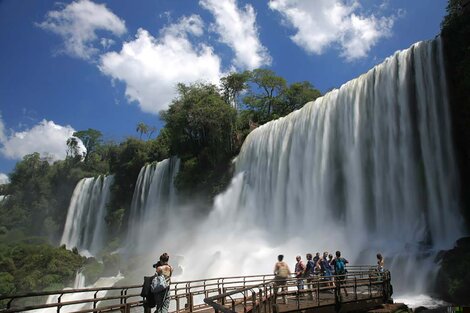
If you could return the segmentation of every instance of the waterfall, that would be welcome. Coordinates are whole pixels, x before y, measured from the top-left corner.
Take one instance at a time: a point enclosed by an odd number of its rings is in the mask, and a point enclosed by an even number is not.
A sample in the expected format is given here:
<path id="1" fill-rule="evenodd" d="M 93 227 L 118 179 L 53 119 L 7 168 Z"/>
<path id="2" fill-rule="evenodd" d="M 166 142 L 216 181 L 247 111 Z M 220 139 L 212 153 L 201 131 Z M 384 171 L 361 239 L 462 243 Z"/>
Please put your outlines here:
<path id="1" fill-rule="evenodd" d="M 180 160 L 176 158 L 172 158 L 149 164 L 142 167 L 137 180 L 132 200 L 129 218 L 127 241 L 129 247 L 135 248 L 137 242 L 141 246 L 146 246 L 147 243 L 155 242 L 156 238 L 160 234 L 166 229 L 165 225 L 169 223 L 171 218 L 175 216 L 171 210 L 176 210 L 177 201 L 174 183 L 175 177 L 179 170 Z"/>
<path id="2" fill-rule="evenodd" d="M 79 301 L 86 299 L 105 297 L 109 291 L 85 291 L 83 292 L 75 292 L 73 293 L 60 295 L 60 294 L 49 295 L 45 304 L 49 304 Z M 85 281 L 85 276 L 81 271 L 77 271 L 72 288 L 65 288 L 62 290 L 78 289 L 95 288 L 108 287 L 112 286 L 122 279 L 124 278 L 121 273 L 112 277 L 102 277 L 92 285 L 86 286 Z M 77 304 L 67 305 L 60 308 L 60 312 L 66 313 L 92 309 L 92 305 L 88 303 L 89 304 Z M 51 308 L 40 309 L 29 311 L 33 313 L 53 313 L 58 311 L 56 307 L 49 307 Z M 98 307 L 101 302 L 98 302 L 97 305 Z M 108 302 L 108 306 L 112 303 Z"/>
<path id="3" fill-rule="evenodd" d="M 91 256 L 96 256 L 102 249 L 105 241 L 106 231 L 106 225 L 105 221 L 106 211 L 106 206 L 109 200 L 110 188 L 113 182 L 113 176 L 100 176 L 96 178 L 85 178 L 79 181 L 74 190 L 69 207 L 61 243 L 66 245 L 69 249 L 76 247 L 82 255 Z"/>
<path id="4" fill-rule="evenodd" d="M 456 239 L 463 234 L 463 227 L 458 208 L 458 183 L 449 124 L 448 99 L 445 80 L 441 39 L 431 41 L 418 43 L 406 50 L 398 52 L 368 72 L 285 117 L 270 122 L 254 130 L 247 138 L 236 161 L 236 173 L 228 190 L 216 198 L 213 211 L 207 223 L 200 227 L 199 238 L 180 249 L 181 253 L 195 259 L 210 259 L 210 263 L 199 267 L 194 262 L 187 264 L 196 275 L 251 274 L 271 271 L 277 254 L 285 254 L 293 267 L 295 255 L 318 252 L 339 250 L 353 264 L 376 264 L 375 254 L 381 252 L 385 257 L 386 267 L 391 269 L 395 290 L 399 292 L 423 293 L 433 285 L 433 277 L 438 266 L 433 262 L 438 250 L 451 248 Z"/>

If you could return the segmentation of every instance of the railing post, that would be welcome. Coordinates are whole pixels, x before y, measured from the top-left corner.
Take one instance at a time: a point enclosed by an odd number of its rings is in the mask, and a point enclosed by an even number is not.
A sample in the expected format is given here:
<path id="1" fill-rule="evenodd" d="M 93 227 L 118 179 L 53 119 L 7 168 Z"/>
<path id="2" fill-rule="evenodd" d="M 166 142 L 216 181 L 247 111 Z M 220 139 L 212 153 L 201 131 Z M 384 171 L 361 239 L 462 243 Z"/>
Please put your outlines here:
<path id="1" fill-rule="evenodd" d="M 246 313 L 247 311 L 247 298 L 246 293 L 247 293 L 246 289 L 243 293 L 243 302 L 244 310 L 242 310 Z"/>
<path id="2" fill-rule="evenodd" d="M 354 290 L 355 298 L 356 302 L 358 300 L 357 291 L 357 278 L 355 275 L 354 280 Z"/>
<path id="3" fill-rule="evenodd" d="M 93 309 L 96 309 L 97 304 L 96 297 L 97 299 L 97 295 L 99 291 L 97 291 L 94 293 L 94 297 L 95 301 L 93 301 Z"/>
<path id="4" fill-rule="evenodd" d="M 58 304 L 57 309 L 57 313 L 60 313 L 61 305 L 60 306 L 62 296 L 64 295 L 62 293 L 58 298 L 57 302 Z"/>
<path id="5" fill-rule="evenodd" d="M 193 295 L 190 291 L 188 295 L 189 299 L 189 312 L 193 312 L 193 305 L 194 307 L 193 299 Z"/>
<path id="6" fill-rule="evenodd" d="M 319 307 L 320 305 L 320 289 L 319 284 L 320 286 L 320 280 L 317 280 L 317 290 L 316 294 L 317 298 L 317 303 Z"/>
<path id="7" fill-rule="evenodd" d="M 263 290 L 261 289 L 258 290 L 259 304 L 259 313 L 261 313 L 261 305 L 263 305 L 264 311 L 266 313 L 266 309 L 265 304 L 263 301 Z"/>
<path id="8" fill-rule="evenodd" d="M 341 307 L 341 285 L 338 280 L 336 283 L 335 281 L 335 290 L 334 294 L 335 294 L 334 298 L 335 302 L 335 312 L 339 312 Z"/>
<path id="9" fill-rule="evenodd" d="M 369 298 L 372 298 L 372 279 L 369 275 Z"/>
<path id="10" fill-rule="evenodd" d="M 253 290 L 252 293 L 252 311 L 255 313 L 257 312 L 256 309 L 256 294 Z M 259 313 L 262 313 L 260 312 L 259 311 L 258 309 L 258 312 Z"/>

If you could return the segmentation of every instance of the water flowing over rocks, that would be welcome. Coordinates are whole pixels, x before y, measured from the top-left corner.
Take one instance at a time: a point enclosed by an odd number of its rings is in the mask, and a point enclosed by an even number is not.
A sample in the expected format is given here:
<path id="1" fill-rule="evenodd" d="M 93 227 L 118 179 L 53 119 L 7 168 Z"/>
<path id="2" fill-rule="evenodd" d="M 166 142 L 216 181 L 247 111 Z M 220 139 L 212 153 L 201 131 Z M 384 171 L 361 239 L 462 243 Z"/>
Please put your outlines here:
<path id="1" fill-rule="evenodd" d="M 73 193 L 69 207 L 65 226 L 61 241 L 61 244 L 65 244 L 68 249 L 77 248 L 80 254 L 87 256 L 96 256 L 102 249 L 106 240 L 106 234 L 107 232 L 105 220 L 106 212 L 106 206 L 109 200 L 110 190 L 113 180 L 113 176 L 100 176 L 96 178 L 85 178 L 79 181 Z"/>

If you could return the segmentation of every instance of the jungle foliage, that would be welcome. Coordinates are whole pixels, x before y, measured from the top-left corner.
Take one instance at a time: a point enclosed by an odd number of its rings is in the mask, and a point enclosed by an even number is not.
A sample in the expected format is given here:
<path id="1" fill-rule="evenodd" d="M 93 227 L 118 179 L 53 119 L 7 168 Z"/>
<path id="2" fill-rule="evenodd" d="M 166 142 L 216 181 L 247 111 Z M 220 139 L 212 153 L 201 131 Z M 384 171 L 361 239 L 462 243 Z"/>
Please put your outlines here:
<path id="1" fill-rule="evenodd" d="M 226 188 L 231 177 L 231 160 L 239 151 L 245 137 L 257 126 L 289 113 L 320 96 L 320 92 L 307 82 L 289 84 L 270 70 L 260 69 L 239 73 L 232 73 L 221 79 L 221 86 L 199 83 L 190 85 L 178 84 L 177 89 L 178 93 L 167 110 L 160 113 L 165 125 L 154 139 L 155 127 L 142 123 L 136 125 L 137 136 L 131 136 L 118 143 L 104 140 L 102 132 L 95 129 L 78 130 L 67 141 L 67 159 L 53 162 L 37 153 L 26 155 L 10 174 L 10 184 L 0 186 L 0 195 L 9 195 L 0 205 L 0 293 L 7 293 L 61 288 L 70 283 L 78 269 L 82 269 L 89 282 L 104 274 L 119 269 L 119 259 L 109 253 L 119 246 L 119 241 L 126 232 L 126 222 L 135 186 L 140 170 L 146 164 L 177 155 L 181 160 L 181 166 L 176 181 L 176 188 L 183 194 L 190 195 L 193 202 L 196 197 L 200 205 L 193 206 L 203 214 L 210 205 L 214 196 Z M 73 190 L 81 178 L 113 174 L 112 197 L 107 209 L 106 221 L 111 232 L 109 245 L 101 255 L 104 265 L 93 260 L 80 257 L 72 247 L 53 248 L 59 244 Z M 80 140 L 86 151 L 81 148 Z"/>

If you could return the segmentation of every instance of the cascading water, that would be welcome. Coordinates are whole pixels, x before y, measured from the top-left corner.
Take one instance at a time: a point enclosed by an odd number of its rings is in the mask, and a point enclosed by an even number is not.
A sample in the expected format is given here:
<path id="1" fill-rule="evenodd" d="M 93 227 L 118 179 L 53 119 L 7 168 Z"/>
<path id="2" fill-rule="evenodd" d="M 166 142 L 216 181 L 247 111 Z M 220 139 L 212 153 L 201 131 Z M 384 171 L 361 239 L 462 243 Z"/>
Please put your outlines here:
<path id="1" fill-rule="evenodd" d="M 46 304 L 62 303 L 78 301 L 86 299 L 105 297 L 107 295 L 107 291 L 93 291 L 89 292 L 77 292 L 61 295 L 59 301 L 59 295 L 52 295 L 47 298 Z M 74 289 L 75 290 L 89 288 L 96 288 L 112 286 L 119 281 L 124 278 L 119 272 L 118 275 L 111 277 L 103 277 L 101 278 L 93 284 L 88 286 L 85 285 L 85 277 L 82 272 L 76 272 L 73 288 L 65 288 L 64 290 Z M 75 312 L 92 308 L 92 304 L 80 304 L 66 305 L 60 308 L 60 312 L 68 313 L 69 312 Z M 56 307 L 50 307 L 50 308 L 34 310 L 29 312 L 40 313 L 53 313 L 58 311 Z M 98 307 L 100 302 L 96 303 Z"/>
<path id="2" fill-rule="evenodd" d="M 331 253 L 339 249 L 352 263 L 374 264 L 377 251 L 385 255 L 387 268 L 391 268 L 395 290 L 399 292 L 421 293 L 433 285 L 433 274 L 438 267 L 433 260 L 439 250 L 449 248 L 464 233 L 458 210 L 457 180 L 450 129 L 441 40 L 437 40 L 417 43 L 407 50 L 399 52 L 368 72 L 285 117 L 266 124 L 253 131 L 247 138 L 236 161 L 236 174 L 228 190 L 216 198 L 213 211 L 207 222 L 199 227 L 189 244 L 182 243 L 174 252 L 189 257 L 182 264 L 191 271 L 183 275 L 187 278 L 271 272 L 277 254 L 284 253 L 293 266 L 295 255 L 327 250 Z M 210 262 L 199 265 L 194 260 Z M 184 225 L 177 231 L 184 231 Z"/>
<path id="3" fill-rule="evenodd" d="M 106 206 L 109 200 L 110 192 L 110 188 L 113 182 L 113 176 L 100 176 L 96 178 L 85 178 L 79 181 L 73 193 L 69 207 L 65 226 L 61 241 L 61 244 L 65 244 L 68 249 L 76 247 L 81 254 L 87 256 L 95 256 L 102 250 L 106 237 L 106 225 L 105 221 L 106 211 Z"/>
<path id="4" fill-rule="evenodd" d="M 176 214 L 170 214 L 172 210 L 176 210 L 177 202 L 174 184 L 174 179 L 179 170 L 180 160 L 176 158 L 171 158 L 143 166 L 138 177 L 132 200 L 129 218 L 127 242 L 128 242 L 128 247 L 137 248 L 136 242 L 141 246 L 147 247 L 156 241 L 160 232 L 166 229 L 165 225 L 171 222 L 171 218 Z"/>

